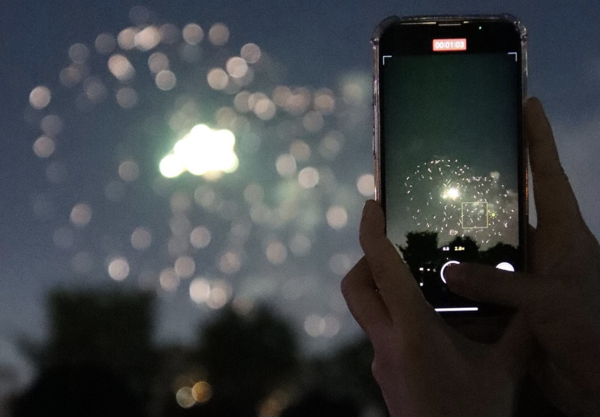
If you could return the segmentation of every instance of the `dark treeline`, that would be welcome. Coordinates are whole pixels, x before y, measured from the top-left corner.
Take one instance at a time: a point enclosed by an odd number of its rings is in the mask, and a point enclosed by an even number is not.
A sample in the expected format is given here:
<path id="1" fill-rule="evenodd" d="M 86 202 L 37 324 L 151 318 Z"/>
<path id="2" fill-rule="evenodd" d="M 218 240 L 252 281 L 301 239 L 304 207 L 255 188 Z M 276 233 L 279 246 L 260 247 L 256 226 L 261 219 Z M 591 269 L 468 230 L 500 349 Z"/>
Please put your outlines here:
<path id="1" fill-rule="evenodd" d="M 333 351 L 326 357 L 308 359 L 301 355 L 299 340 L 291 325 L 265 305 L 258 305 L 248 311 L 241 312 L 229 305 L 216 312 L 208 324 L 199 328 L 195 344 L 188 346 L 175 345 L 158 347 L 153 344 L 154 310 L 155 299 L 149 293 L 96 291 L 77 292 L 55 291 L 49 297 L 50 336 L 44 345 L 28 350 L 38 367 L 38 376 L 31 386 L 10 401 L 9 410 L 12 417 L 62 416 L 67 417 L 84 416 L 173 417 L 182 416 L 265 417 L 334 416 L 357 417 L 369 409 L 372 415 L 386 415 L 379 390 L 370 374 L 372 355 L 370 344 L 366 340 L 358 341 Z"/>

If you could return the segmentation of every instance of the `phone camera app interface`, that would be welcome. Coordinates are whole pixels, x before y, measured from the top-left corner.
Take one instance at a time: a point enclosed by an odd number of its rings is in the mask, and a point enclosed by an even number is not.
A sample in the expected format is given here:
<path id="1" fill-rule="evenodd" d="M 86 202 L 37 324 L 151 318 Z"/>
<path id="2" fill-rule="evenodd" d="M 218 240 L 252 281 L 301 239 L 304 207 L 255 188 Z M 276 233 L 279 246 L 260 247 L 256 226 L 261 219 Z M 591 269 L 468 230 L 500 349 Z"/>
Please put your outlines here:
<path id="1" fill-rule="evenodd" d="M 413 55 L 387 55 L 380 68 L 381 84 L 381 112 L 382 126 L 381 153 L 383 161 L 382 179 L 385 190 L 385 205 L 388 238 L 395 244 L 430 303 L 439 311 L 478 311 L 478 304 L 451 293 L 445 283 L 444 271 L 450 265 L 462 262 L 485 263 L 511 272 L 519 267 L 519 140 L 520 64 L 515 53 L 463 53 L 467 47 L 467 39 L 433 40 L 433 49 L 457 51 L 452 53 Z"/>

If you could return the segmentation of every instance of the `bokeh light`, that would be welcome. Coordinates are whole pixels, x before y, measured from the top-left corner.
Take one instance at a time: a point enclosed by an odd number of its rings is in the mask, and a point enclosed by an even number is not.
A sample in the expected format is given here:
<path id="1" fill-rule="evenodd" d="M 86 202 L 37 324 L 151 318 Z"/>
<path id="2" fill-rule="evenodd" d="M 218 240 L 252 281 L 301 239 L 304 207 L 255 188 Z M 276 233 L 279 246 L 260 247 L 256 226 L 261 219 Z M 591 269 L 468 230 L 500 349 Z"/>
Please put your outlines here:
<path id="1" fill-rule="evenodd" d="M 199 249 L 206 248 L 209 244 L 211 240 L 211 233 L 206 227 L 202 226 L 198 226 L 191 231 L 190 238 L 190 242 L 194 247 Z"/>
<path id="2" fill-rule="evenodd" d="M 48 136 L 52 137 L 61 133 L 63 126 L 63 122 L 61 118 L 57 115 L 50 114 L 43 117 L 40 123 L 41 130 Z"/>
<path id="3" fill-rule="evenodd" d="M 130 50 L 135 48 L 135 37 L 138 31 L 134 28 L 126 28 L 119 33 L 117 37 L 117 42 L 120 48 L 124 50 Z"/>
<path id="4" fill-rule="evenodd" d="M 161 90 L 166 91 L 171 90 L 176 86 L 177 80 L 175 74 L 169 70 L 160 70 L 156 75 L 155 80 L 157 87 Z"/>
<path id="5" fill-rule="evenodd" d="M 127 81 L 134 77 L 135 72 L 134 68 L 127 58 L 123 55 L 119 54 L 115 54 L 109 58 L 108 65 L 110 71 L 118 80 L 123 81 Z"/>
<path id="6" fill-rule="evenodd" d="M 183 408 L 190 408 L 195 405 L 196 402 L 194 398 L 193 392 L 191 387 L 182 387 L 177 391 L 176 396 L 176 400 L 179 406 Z"/>
<path id="7" fill-rule="evenodd" d="M 219 68 L 213 68 L 208 72 L 207 79 L 208 83 L 213 89 L 218 90 L 223 90 L 227 88 L 229 82 L 227 73 L 223 69 Z"/>
<path id="8" fill-rule="evenodd" d="M 197 304 L 206 303 L 210 297 L 211 289 L 209 281 L 203 278 L 198 277 L 191 282 L 189 290 L 191 299 Z"/>
<path id="9" fill-rule="evenodd" d="M 152 242 L 152 236 L 151 232 L 147 229 L 143 227 L 138 227 L 132 232 L 131 237 L 131 243 L 134 248 L 141 251 L 149 248 Z"/>
<path id="10" fill-rule="evenodd" d="M 180 282 L 180 278 L 179 277 L 173 268 L 168 268 L 163 270 L 160 274 L 159 278 L 159 282 L 161 287 L 164 291 L 171 292 L 175 291 L 178 287 Z"/>
<path id="11" fill-rule="evenodd" d="M 109 33 L 103 33 L 98 35 L 95 40 L 94 45 L 97 51 L 102 54 L 109 54 L 114 51 L 117 44 L 115 37 Z"/>
<path id="12" fill-rule="evenodd" d="M 118 172 L 121 179 L 126 182 L 130 182 L 134 181 L 138 178 L 139 172 L 139 166 L 135 161 L 131 160 L 126 160 L 119 165 Z"/>
<path id="13" fill-rule="evenodd" d="M 356 186 L 361 195 L 368 197 L 373 197 L 375 188 L 374 180 L 374 176 L 371 174 L 363 174 L 358 178 Z"/>
<path id="14" fill-rule="evenodd" d="M 212 44 L 216 46 L 222 46 L 226 44 L 229 39 L 229 31 L 228 27 L 224 24 L 220 23 L 216 23 L 210 28 L 209 33 L 209 38 Z"/>
<path id="15" fill-rule="evenodd" d="M 29 99 L 30 104 L 34 109 L 40 110 L 46 107 L 50 103 L 51 99 L 51 92 L 47 87 L 43 86 L 38 86 L 33 89 L 30 94 Z"/>
<path id="16" fill-rule="evenodd" d="M 298 176 L 298 181 L 300 185 L 304 188 L 311 188 L 315 187 L 318 183 L 320 178 L 318 170 L 313 167 L 306 167 L 301 170 Z"/>
<path id="17" fill-rule="evenodd" d="M 332 229 L 341 229 L 346 226 L 348 221 L 348 217 L 346 209 L 342 206 L 333 206 L 328 209 L 326 214 L 327 222 Z"/>
<path id="18" fill-rule="evenodd" d="M 267 258 L 272 264 L 276 265 L 283 264 L 287 257 L 287 250 L 285 246 L 281 242 L 277 241 L 273 241 L 268 244 L 266 250 L 266 254 Z"/>
<path id="19" fill-rule="evenodd" d="M 152 26 L 147 26 L 136 34 L 134 40 L 136 47 L 143 51 L 148 51 L 154 48 L 159 44 L 161 40 L 161 36 L 159 31 L 156 27 Z"/>
<path id="20" fill-rule="evenodd" d="M 91 208 L 88 204 L 84 203 L 78 203 L 73 207 L 71 211 L 70 218 L 72 224 L 78 227 L 83 227 L 87 225 L 90 221 L 92 216 L 92 212 Z"/>
<path id="21" fill-rule="evenodd" d="M 183 29 L 182 34 L 184 40 L 190 45 L 195 45 L 201 42 L 203 38 L 204 34 L 203 29 L 199 25 L 194 23 L 191 23 L 186 25 Z"/>
<path id="22" fill-rule="evenodd" d="M 42 135 L 34 143 L 33 148 L 34 152 L 38 157 L 43 158 L 47 158 L 51 156 L 55 149 L 55 143 L 50 137 Z"/>
<path id="23" fill-rule="evenodd" d="M 118 90 L 116 94 L 116 98 L 117 102 L 122 108 L 127 109 L 131 109 L 136 105 L 138 101 L 138 97 L 137 93 L 133 88 L 127 87 L 123 87 Z"/>
<path id="24" fill-rule="evenodd" d="M 194 400 L 198 403 L 204 403 L 210 400 L 212 393 L 212 388 L 208 382 L 204 381 L 198 381 L 192 388 L 192 393 Z"/>
<path id="25" fill-rule="evenodd" d="M 187 278 L 191 277 L 194 273 L 196 267 L 193 258 L 188 256 L 181 256 L 176 259 L 174 266 L 174 269 L 178 276 L 182 278 Z"/>
<path id="26" fill-rule="evenodd" d="M 241 57 L 247 62 L 251 64 L 256 64 L 260 60 L 261 56 L 261 50 L 259 46 L 253 43 L 247 43 L 241 48 L 240 53 Z"/>
<path id="27" fill-rule="evenodd" d="M 108 273 L 111 278 L 116 281 L 121 281 L 125 279 L 129 276 L 130 271 L 130 267 L 128 262 L 126 258 L 122 257 L 116 257 L 109 260 L 108 267 Z"/>

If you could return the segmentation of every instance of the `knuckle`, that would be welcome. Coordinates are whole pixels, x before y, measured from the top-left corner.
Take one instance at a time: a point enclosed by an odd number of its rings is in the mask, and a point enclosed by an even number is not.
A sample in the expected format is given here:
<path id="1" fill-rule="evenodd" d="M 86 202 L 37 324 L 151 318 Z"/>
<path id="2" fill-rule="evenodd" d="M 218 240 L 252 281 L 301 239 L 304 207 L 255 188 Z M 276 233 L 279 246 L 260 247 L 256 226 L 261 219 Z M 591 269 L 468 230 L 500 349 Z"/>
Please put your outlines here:
<path id="1" fill-rule="evenodd" d="M 388 372 L 389 370 L 389 366 L 387 366 L 381 356 L 376 354 L 372 362 L 371 367 L 371 372 L 376 381 L 381 381 L 387 369 Z"/>
<path id="2" fill-rule="evenodd" d="M 350 274 L 348 274 L 341 280 L 340 287 L 341 292 L 344 297 L 346 297 L 351 291 L 351 281 Z"/>

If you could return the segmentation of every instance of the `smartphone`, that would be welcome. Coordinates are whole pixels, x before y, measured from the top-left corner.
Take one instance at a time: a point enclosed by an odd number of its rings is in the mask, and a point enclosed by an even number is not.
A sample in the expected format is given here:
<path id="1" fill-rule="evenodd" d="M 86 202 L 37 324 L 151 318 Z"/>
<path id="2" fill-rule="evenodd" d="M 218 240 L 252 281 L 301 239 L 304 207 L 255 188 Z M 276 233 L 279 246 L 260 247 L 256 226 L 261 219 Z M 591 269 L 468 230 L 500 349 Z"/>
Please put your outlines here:
<path id="1" fill-rule="evenodd" d="M 487 317 L 507 315 L 506 309 L 469 300 L 450 291 L 445 282 L 444 271 L 450 264 L 465 262 L 488 264 L 509 271 L 525 271 L 526 233 L 528 211 L 526 145 L 523 122 L 523 112 L 526 93 L 526 29 L 515 17 L 508 15 L 492 16 L 391 17 L 380 23 L 372 39 L 374 51 L 374 123 L 375 197 L 382 205 L 386 218 L 386 233 L 408 265 L 426 299 L 439 313 L 453 317 Z"/>

